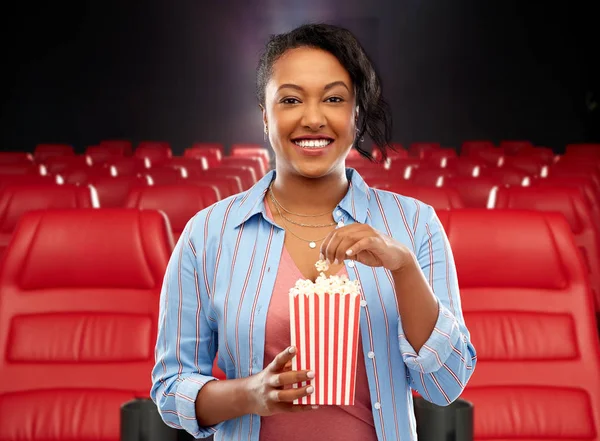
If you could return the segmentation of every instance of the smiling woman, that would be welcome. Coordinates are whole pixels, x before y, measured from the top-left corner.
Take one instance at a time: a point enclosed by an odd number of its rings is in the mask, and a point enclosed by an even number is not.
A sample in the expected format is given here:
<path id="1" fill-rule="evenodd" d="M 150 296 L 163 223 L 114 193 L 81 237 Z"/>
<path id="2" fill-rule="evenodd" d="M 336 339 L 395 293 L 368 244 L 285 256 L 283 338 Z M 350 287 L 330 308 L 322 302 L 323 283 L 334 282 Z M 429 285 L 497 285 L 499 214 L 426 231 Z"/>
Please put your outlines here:
<path id="1" fill-rule="evenodd" d="M 169 263 L 163 286 L 152 395 L 166 423 L 203 438 L 214 433 L 216 440 L 245 439 L 251 441 L 325 439 L 335 441 L 416 439 L 411 388 L 435 404 L 447 405 L 459 396 L 473 372 L 477 360 L 462 314 L 455 266 L 446 236 L 433 208 L 414 199 L 368 187 L 356 171 L 344 165 L 351 148 L 370 158 L 360 142 L 367 133 L 385 154 L 389 144 L 391 120 L 377 73 L 357 40 L 349 31 L 328 24 L 306 25 L 269 39 L 257 71 L 257 92 L 264 128 L 276 155 L 276 167 L 249 190 L 219 202 L 195 215 L 185 228 Z M 290 345 L 289 291 L 299 279 L 316 280 L 320 272 L 348 277 L 362 287 L 354 406 L 328 405 L 318 409 L 293 402 L 316 392 L 311 384 L 325 374 L 316 365 L 300 370 L 290 369 L 297 350 Z M 228 379 L 216 382 L 211 371 L 218 347 L 220 367 Z"/>

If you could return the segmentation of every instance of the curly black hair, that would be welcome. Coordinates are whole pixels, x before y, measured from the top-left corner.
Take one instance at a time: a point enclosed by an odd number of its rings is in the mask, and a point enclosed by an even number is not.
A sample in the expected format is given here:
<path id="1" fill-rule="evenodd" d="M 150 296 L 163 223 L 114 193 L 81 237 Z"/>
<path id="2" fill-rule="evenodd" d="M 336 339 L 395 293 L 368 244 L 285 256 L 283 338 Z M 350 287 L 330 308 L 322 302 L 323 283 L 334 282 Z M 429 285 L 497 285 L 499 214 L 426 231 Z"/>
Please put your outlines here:
<path id="1" fill-rule="evenodd" d="M 305 24 L 287 33 L 272 35 L 267 43 L 258 65 L 256 91 L 259 103 L 264 109 L 265 103 L 265 93 L 266 85 L 271 76 L 274 63 L 288 50 L 303 47 L 317 48 L 328 52 L 335 56 L 348 72 L 356 90 L 356 100 L 359 111 L 358 130 L 353 147 L 368 159 L 374 161 L 373 156 L 361 146 L 365 132 L 374 141 L 374 147 L 380 149 L 384 161 L 387 157 L 387 150 L 392 149 L 391 142 L 392 122 L 390 108 L 387 102 L 383 99 L 381 81 L 371 61 L 356 38 L 349 30 L 329 24 Z"/>

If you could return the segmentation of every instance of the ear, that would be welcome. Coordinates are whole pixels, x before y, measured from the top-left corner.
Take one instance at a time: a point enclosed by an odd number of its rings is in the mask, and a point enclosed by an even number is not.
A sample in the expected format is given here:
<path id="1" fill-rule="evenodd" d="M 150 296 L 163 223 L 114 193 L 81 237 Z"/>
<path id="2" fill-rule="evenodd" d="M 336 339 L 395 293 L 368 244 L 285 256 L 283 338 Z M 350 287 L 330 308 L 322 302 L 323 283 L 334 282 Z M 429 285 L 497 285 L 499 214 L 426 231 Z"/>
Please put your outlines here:
<path id="1" fill-rule="evenodd" d="M 267 115 L 265 108 L 261 105 L 259 105 L 260 109 L 261 109 L 262 115 L 263 123 L 265 127 L 268 126 Z"/>

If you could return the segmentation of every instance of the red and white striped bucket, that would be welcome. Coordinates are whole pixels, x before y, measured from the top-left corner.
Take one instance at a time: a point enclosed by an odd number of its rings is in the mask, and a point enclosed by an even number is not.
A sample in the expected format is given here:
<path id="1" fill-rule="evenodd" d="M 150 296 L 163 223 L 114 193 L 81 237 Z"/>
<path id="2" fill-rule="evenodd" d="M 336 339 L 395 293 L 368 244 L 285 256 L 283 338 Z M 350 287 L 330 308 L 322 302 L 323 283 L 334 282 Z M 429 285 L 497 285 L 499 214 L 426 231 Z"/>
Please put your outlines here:
<path id="1" fill-rule="evenodd" d="M 310 382 L 314 388 L 314 393 L 294 402 L 294 404 L 313 405 L 354 405 L 359 331 L 360 293 L 344 294 L 318 294 L 290 294 L 290 310 L 291 344 L 296 347 L 297 353 L 292 362 L 292 370 L 312 370 L 316 377 Z M 302 387 L 308 383 L 303 383 L 293 387 Z"/>

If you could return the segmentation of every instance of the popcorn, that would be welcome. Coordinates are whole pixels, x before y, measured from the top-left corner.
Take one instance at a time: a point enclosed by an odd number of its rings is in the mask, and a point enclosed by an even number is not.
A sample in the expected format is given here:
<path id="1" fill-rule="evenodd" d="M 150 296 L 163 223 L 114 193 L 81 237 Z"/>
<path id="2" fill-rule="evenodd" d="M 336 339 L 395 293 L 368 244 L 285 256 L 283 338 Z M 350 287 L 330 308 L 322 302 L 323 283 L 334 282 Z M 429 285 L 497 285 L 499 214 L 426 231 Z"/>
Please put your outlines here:
<path id="1" fill-rule="evenodd" d="M 329 269 L 329 265 L 328 265 L 327 261 L 323 260 L 318 260 L 315 264 L 316 269 L 321 273 L 321 272 L 326 271 Z"/>
<path id="2" fill-rule="evenodd" d="M 360 306 L 361 292 L 359 282 L 350 280 L 346 275 L 334 275 L 328 277 L 322 271 L 314 283 L 308 279 L 299 279 L 289 291 L 291 344 L 297 348 L 297 354 L 292 361 L 292 370 L 312 370 L 316 377 L 309 382 L 316 390 L 309 396 L 295 401 L 294 404 L 315 405 L 353 405 L 355 396 L 356 371 L 360 321 Z M 301 387 L 309 384 L 305 382 L 292 387 Z"/>

